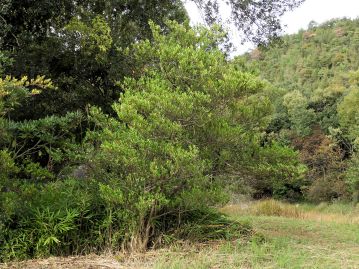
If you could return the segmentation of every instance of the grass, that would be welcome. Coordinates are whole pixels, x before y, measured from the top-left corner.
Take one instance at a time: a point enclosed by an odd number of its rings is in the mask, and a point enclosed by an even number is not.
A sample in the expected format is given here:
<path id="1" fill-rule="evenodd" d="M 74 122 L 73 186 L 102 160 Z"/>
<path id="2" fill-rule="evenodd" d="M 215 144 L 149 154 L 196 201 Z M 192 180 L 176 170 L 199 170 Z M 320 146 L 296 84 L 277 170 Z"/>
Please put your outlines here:
<path id="1" fill-rule="evenodd" d="M 244 242 L 224 243 L 214 248 L 210 246 L 199 251 L 192 250 L 185 253 L 169 252 L 167 257 L 163 258 L 156 263 L 154 268 L 272 268 L 359 268 L 359 226 L 351 224 L 342 224 L 292 219 L 283 217 L 263 216 L 244 216 L 236 219 L 244 219 L 252 221 L 257 230 L 265 236 L 266 241 L 258 240 L 255 239 L 249 242 Z"/>
<path id="2" fill-rule="evenodd" d="M 332 203 L 334 204 L 322 203 L 318 205 L 306 204 L 290 204 L 281 202 L 274 200 L 264 200 L 263 201 L 253 202 L 248 204 L 228 205 L 220 210 L 225 213 L 232 216 L 241 215 L 270 216 L 274 216 L 291 218 L 308 220 L 312 220 L 332 222 L 354 224 L 359 224 L 359 204 L 356 206 L 348 204 Z"/>
<path id="3" fill-rule="evenodd" d="M 45 268 L 154 268 L 158 269 L 217 268 L 259 268 L 284 268 L 293 269 L 298 268 L 339 269 L 359 269 L 359 236 L 358 207 L 341 204 L 332 205 L 328 204 L 322 204 L 317 206 L 306 204 L 292 205 L 270 200 L 260 202 L 229 206 L 222 209 L 234 220 L 251 223 L 257 232 L 250 240 L 246 239 L 231 241 L 215 241 L 208 243 L 191 245 L 185 242 L 179 242 L 166 249 L 150 251 L 145 254 L 132 255 L 131 257 L 123 257 L 115 256 L 109 257 L 98 264 L 106 264 L 106 267 L 96 267 L 90 262 L 90 267 L 81 267 L 78 262 L 75 267 L 70 267 L 68 263 L 63 267 L 57 262 L 55 267 L 42 267 Z M 27 264 L 22 267 L 9 267 L 12 268 L 41 268 L 36 266 L 32 267 Z M 114 265 L 116 260 L 116 266 L 110 267 L 111 261 Z"/>
<path id="4" fill-rule="evenodd" d="M 252 223 L 258 234 L 263 236 L 256 236 L 247 242 L 240 241 L 223 243 L 216 246 L 206 246 L 199 249 L 192 248 L 185 251 L 179 251 L 173 250 L 161 255 L 152 268 L 171 268 L 175 269 L 190 268 L 286 268 L 290 269 L 301 268 L 321 268 L 325 269 L 336 268 L 359 268 L 359 208 L 349 205 L 337 205 L 323 204 L 316 206 L 307 204 L 293 205 L 270 200 L 250 204 L 229 206 L 221 210 L 236 220 Z"/>

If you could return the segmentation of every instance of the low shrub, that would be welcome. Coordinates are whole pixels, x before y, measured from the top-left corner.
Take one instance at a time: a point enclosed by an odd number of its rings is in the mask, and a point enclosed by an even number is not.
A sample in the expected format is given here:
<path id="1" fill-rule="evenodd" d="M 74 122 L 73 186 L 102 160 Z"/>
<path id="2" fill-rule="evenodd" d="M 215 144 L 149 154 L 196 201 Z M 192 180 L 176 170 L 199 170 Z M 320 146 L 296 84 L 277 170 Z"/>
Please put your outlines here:
<path id="1" fill-rule="evenodd" d="M 319 203 L 317 202 L 334 201 L 338 200 L 349 201 L 350 199 L 350 194 L 348 185 L 343 178 L 335 178 L 328 176 L 330 177 L 320 178 L 316 179 L 308 189 L 306 193 L 306 196 L 309 201 Z"/>
<path id="2" fill-rule="evenodd" d="M 182 215 L 180 225 L 170 225 L 172 226 L 168 231 L 169 236 L 178 240 L 188 240 L 194 242 L 206 242 L 212 240 L 231 240 L 243 237 L 248 237 L 253 234 L 253 229 L 249 223 L 231 220 L 224 215 L 212 209 L 206 210 L 197 210 L 186 212 Z M 160 223 L 170 223 L 167 218 Z M 171 219 L 177 220 L 177 218 L 173 218 Z"/>
<path id="3" fill-rule="evenodd" d="M 242 177 L 245 178 L 234 183 L 230 190 L 235 193 L 250 194 L 255 199 L 263 199 L 271 197 L 289 201 L 298 201 L 303 199 L 303 189 L 308 183 L 305 177 L 308 168 L 300 162 L 298 153 L 291 148 L 280 144 L 274 141 L 269 141 L 264 145 L 258 147 L 252 157 L 252 162 L 245 168 L 248 170 L 247 174 Z"/>
<path id="4" fill-rule="evenodd" d="M 115 204 L 115 200 L 121 197 L 115 188 L 105 189 L 103 184 L 92 180 L 82 180 L 67 179 L 40 186 L 22 184 L 21 188 L 14 192 L 1 193 L 0 197 L 2 217 L 0 221 L 0 261 L 19 260 L 36 257 L 46 257 L 50 255 L 70 255 L 94 253 L 102 253 L 106 251 L 130 250 L 136 251 L 139 246 L 144 248 L 155 247 L 168 243 L 168 239 L 177 240 L 188 240 L 194 242 L 201 242 L 217 239 L 231 239 L 250 235 L 251 229 L 250 225 L 229 220 L 223 215 L 205 206 L 190 209 L 182 212 L 169 208 L 163 208 L 153 220 L 151 228 L 146 235 L 146 230 L 138 230 L 143 228 L 142 223 L 137 223 L 140 217 L 145 221 L 149 219 L 148 215 L 138 215 L 134 211 L 131 216 L 129 210 L 132 205 L 127 206 Z M 139 241 L 137 236 L 142 236 L 146 241 Z M 140 243 L 145 245 L 136 245 Z"/>

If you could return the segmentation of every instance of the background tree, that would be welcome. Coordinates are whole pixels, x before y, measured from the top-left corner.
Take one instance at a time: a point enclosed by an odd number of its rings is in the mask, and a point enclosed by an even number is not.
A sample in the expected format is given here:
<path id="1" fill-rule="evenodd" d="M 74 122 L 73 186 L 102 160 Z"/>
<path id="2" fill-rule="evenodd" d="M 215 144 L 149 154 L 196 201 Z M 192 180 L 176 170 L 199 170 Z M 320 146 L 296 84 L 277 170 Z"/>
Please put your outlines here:
<path id="1" fill-rule="evenodd" d="M 242 60 L 247 59 L 247 65 L 252 65 L 251 68 L 256 68 L 261 77 L 266 79 L 273 83 L 274 87 L 281 88 L 282 97 L 277 98 L 282 101 L 276 103 L 276 113 L 266 132 L 274 132 L 279 139 L 299 150 L 303 162 L 308 165 L 309 169 L 307 176 L 312 185 L 309 189 L 308 195 L 314 200 L 346 199 L 349 189 L 344 179 L 346 168 L 351 166 L 350 158 L 355 152 L 355 140 L 358 136 L 357 112 L 354 108 L 358 103 L 357 97 L 358 87 L 357 71 L 359 67 L 359 62 L 356 56 L 359 51 L 358 26 L 359 20 L 340 19 L 329 21 L 320 25 L 312 25 L 309 29 L 301 31 L 297 34 L 284 36 L 282 44 L 274 43 L 268 46 L 263 46 L 248 54 Z"/>
<path id="2" fill-rule="evenodd" d="M 95 104 L 100 106 L 105 110 L 110 108 L 112 102 L 118 98 L 121 91 L 114 83 L 127 75 L 131 75 L 131 60 L 123 58 L 123 50 L 133 42 L 150 37 L 148 22 L 150 18 L 163 27 L 165 19 L 173 19 L 182 22 L 187 18 L 185 10 L 179 1 L 126 1 L 122 0 L 108 1 L 71 1 L 67 0 L 55 1 L 21 1 L 11 0 L 3 7 L 0 15 L 7 29 L 5 34 L 0 37 L 2 41 L 2 49 L 8 51 L 13 59 L 13 65 L 7 69 L 6 73 L 16 76 L 26 75 L 32 77 L 39 73 L 52 78 L 58 89 L 49 95 L 45 93 L 31 100 L 22 106 L 22 110 L 13 115 L 21 119 L 35 119 L 46 115 L 61 114 L 79 109 L 84 110 L 87 104 Z"/>
<path id="3" fill-rule="evenodd" d="M 134 68 L 131 57 L 125 57 L 123 51 L 127 46 L 142 39 L 151 38 L 151 32 L 148 25 L 150 19 L 165 29 L 165 21 L 169 19 L 182 22 L 188 18 L 182 2 L 178 0 L 155 1 L 117 0 L 106 1 L 102 0 L 70 1 L 72 0 L 49 1 L 45 0 L 35 1 L 4 0 L 0 13 L 1 22 L 4 26 L 0 38 L 0 49 L 8 51 L 14 61 L 12 67 L 7 68 L 6 73 L 19 77 L 25 75 L 33 77 L 40 73 L 52 79 L 59 89 L 50 94 L 44 93 L 35 98 L 30 99 L 12 116 L 21 119 L 35 119 L 47 115 L 57 114 L 62 115 L 67 112 L 79 109 L 84 110 L 87 104 L 98 105 L 109 114 L 114 112 L 110 109 L 112 101 L 117 100 L 122 89 L 114 86 L 117 81 L 121 81 L 125 76 L 131 76 Z M 302 1 L 294 0 L 279 1 L 230 1 L 232 17 L 238 28 L 242 29 L 246 36 L 260 42 L 278 34 L 280 29 L 279 18 L 283 13 L 297 6 Z M 195 1 L 199 7 L 203 10 L 208 22 L 216 22 L 219 17 L 217 1 Z M 99 43 L 98 40 L 106 40 L 108 44 Z"/>
<path id="4" fill-rule="evenodd" d="M 220 5 L 227 5 L 231 11 L 230 21 L 236 26 L 238 31 L 241 33 L 243 38 L 258 44 L 266 44 L 269 40 L 274 39 L 280 36 L 282 28 L 280 18 L 284 13 L 297 7 L 305 1 L 303 0 L 286 0 L 282 1 L 278 0 L 270 1 L 263 0 L 257 1 L 229 0 L 230 1 L 207 0 L 193 0 L 202 11 L 203 9 L 205 16 L 205 20 L 210 24 L 223 21 L 219 13 Z"/>

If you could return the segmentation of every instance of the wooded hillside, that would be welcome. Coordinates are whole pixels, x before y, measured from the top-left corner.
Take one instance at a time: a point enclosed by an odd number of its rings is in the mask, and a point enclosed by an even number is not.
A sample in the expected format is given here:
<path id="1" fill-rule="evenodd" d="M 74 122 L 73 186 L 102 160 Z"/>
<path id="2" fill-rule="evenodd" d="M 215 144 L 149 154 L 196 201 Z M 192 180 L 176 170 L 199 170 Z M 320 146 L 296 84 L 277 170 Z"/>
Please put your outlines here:
<path id="1" fill-rule="evenodd" d="M 357 109 L 359 102 L 359 20 L 337 19 L 319 25 L 314 22 L 310 23 L 307 29 L 293 35 L 286 35 L 280 42 L 256 49 L 244 57 L 261 77 L 271 82 L 274 86 L 279 88 L 280 95 L 276 102 L 276 112 L 274 118 L 267 131 L 271 132 L 281 140 L 299 150 L 302 162 L 306 164 L 309 169 L 307 177 L 309 182 L 309 198 L 318 201 L 345 197 L 352 192 L 358 192 L 358 176 L 357 172 L 358 158 L 356 154 L 359 130 L 359 113 Z"/>

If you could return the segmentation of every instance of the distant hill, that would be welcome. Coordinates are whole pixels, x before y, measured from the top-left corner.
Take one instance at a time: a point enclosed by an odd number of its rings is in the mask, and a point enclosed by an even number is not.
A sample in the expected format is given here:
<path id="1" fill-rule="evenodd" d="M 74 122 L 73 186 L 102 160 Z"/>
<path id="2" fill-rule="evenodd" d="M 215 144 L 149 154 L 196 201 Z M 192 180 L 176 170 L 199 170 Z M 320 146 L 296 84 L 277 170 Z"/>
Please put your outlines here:
<path id="1" fill-rule="evenodd" d="M 313 22 L 309 25 L 307 30 L 301 30 L 296 34 L 284 36 L 282 44 L 274 44 L 267 48 L 258 48 L 245 56 L 252 61 L 259 70 L 262 77 L 270 81 L 275 85 L 290 90 L 299 90 L 307 95 L 311 95 L 313 91 L 319 88 L 335 87 L 348 87 L 348 72 L 359 70 L 359 19 L 354 20 L 346 19 L 335 19 L 319 25 Z"/>
<path id="2" fill-rule="evenodd" d="M 306 164 L 309 170 L 307 176 L 309 183 L 306 192 L 309 199 L 319 201 L 338 199 L 348 196 L 348 190 L 354 191 L 359 198 L 359 169 L 354 168 L 359 164 L 359 49 L 359 19 L 335 19 L 319 25 L 313 22 L 309 25 L 307 30 L 301 30 L 296 34 L 284 36 L 282 42 L 276 42 L 266 47 L 260 47 L 238 58 L 238 62 L 243 62 L 246 69 L 252 70 L 271 83 L 277 90 L 278 94 L 273 100 L 276 108 L 276 112 L 266 133 L 285 144 L 289 144 L 300 151 L 301 161 Z"/>

